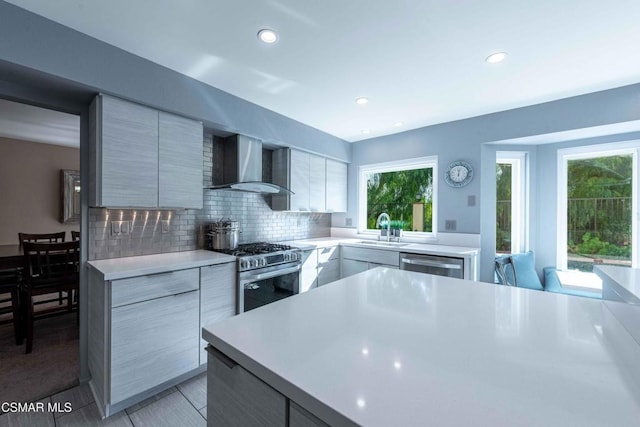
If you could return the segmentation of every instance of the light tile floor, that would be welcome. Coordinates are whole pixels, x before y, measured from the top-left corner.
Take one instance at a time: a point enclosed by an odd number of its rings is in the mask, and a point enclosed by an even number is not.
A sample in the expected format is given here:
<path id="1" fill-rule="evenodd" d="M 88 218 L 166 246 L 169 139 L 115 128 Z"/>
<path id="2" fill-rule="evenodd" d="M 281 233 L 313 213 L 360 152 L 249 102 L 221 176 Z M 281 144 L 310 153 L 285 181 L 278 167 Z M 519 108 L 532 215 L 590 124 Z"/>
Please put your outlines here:
<path id="1" fill-rule="evenodd" d="M 39 401 L 44 403 L 45 411 L 41 412 L 29 412 L 17 413 L 9 412 L 0 416 L 0 427 L 80 427 L 90 426 L 129 427 L 144 427 L 148 426 L 159 427 L 189 426 L 198 427 L 206 426 L 206 372 L 197 376 L 150 398 L 106 419 L 102 420 L 88 385 L 81 385 L 53 395 Z M 71 405 L 72 412 L 50 412 L 46 410 L 49 404 L 59 403 L 62 409 L 67 402 Z"/>

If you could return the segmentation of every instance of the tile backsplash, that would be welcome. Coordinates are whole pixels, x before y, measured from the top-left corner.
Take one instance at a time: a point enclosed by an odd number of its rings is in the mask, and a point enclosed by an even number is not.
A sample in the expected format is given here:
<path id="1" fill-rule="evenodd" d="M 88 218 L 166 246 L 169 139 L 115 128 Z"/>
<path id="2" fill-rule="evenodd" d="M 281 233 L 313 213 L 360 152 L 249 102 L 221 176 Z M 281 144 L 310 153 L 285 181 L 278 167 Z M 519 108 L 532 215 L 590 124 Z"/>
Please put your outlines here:
<path id="1" fill-rule="evenodd" d="M 204 207 L 200 210 L 158 210 L 89 208 L 89 260 L 122 257 L 199 249 L 203 245 L 201 229 L 211 222 L 223 218 L 229 218 L 240 222 L 240 244 L 259 241 L 278 241 L 330 236 L 331 215 L 327 213 L 303 213 L 272 211 L 269 205 L 269 196 L 252 193 L 204 189 Z M 218 161 L 211 161 L 215 152 L 219 154 L 221 141 L 214 137 L 206 137 L 204 141 L 204 185 L 210 185 L 213 177 L 221 174 Z M 131 226 L 129 234 L 111 235 L 111 221 L 130 221 Z M 161 221 L 168 221 L 168 231 L 163 234 Z M 269 156 L 266 154 L 263 164 L 269 165 Z M 264 175 L 269 175 L 271 170 L 266 170 Z"/>

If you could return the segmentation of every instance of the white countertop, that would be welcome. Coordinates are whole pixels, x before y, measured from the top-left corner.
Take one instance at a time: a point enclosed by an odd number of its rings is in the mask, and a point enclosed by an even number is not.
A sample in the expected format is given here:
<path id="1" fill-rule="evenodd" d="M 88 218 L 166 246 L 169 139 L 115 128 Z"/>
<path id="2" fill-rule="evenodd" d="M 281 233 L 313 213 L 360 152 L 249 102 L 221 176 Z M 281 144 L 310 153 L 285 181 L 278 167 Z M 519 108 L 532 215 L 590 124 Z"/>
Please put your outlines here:
<path id="1" fill-rule="evenodd" d="M 595 267 L 594 271 L 602 277 L 602 273 L 613 281 L 608 284 L 614 284 L 618 285 L 617 292 L 623 294 L 628 303 L 640 305 L 640 269 L 606 265 L 600 265 Z"/>
<path id="2" fill-rule="evenodd" d="M 112 280 L 166 272 L 217 264 L 232 262 L 236 262 L 236 257 L 224 254 L 206 250 L 196 250 L 194 251 L 188 251 L 118 258 L 89 261 L 88 265 L 104 276 L 103 280 Z"/>
<path id="3" fill-rule="evenodd" d="M 322 237 L 324 238 L 319 238 L 289 241 L 284 243 L 299 247 L 302 249 L 322 248 L 331 246 L 342 245 L 361 247 L 365 248 L 389 250 L 399 252 L 405 252 L 446 256 L 455 256 L 459 257 L 470 256 L 474 256 L 478 254 L 479 248 L 457 246 L 404 242 L 400 245 L 384 245 L 384 241 L 380 244 L 374 244 L 378 240 L 360 238 Z M 371 243 L 360 243 L 362 242 L 373 242 Z"/>
<path id="4" fill-rule="evenodd" d="M 456 425 L 637 426 L 640 419 L 640 348 L 601 301 L 589 299 L 383 268 L 376 268 L 203 328 L 203 337 L 217 348 L 276 389 L 330 424 L 345 424 L 345 419 L 364 426 Z"/>

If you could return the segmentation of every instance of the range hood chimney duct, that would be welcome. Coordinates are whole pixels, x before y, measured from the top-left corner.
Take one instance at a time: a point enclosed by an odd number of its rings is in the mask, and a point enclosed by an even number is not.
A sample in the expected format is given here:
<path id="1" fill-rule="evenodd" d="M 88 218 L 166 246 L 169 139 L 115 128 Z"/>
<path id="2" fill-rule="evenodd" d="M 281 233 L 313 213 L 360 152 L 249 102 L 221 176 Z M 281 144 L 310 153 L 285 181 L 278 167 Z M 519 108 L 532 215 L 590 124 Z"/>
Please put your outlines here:
<path id="1" fill-rule="evenodd" d="M 285 188 L 275 184 L 262 182 L 262 141 L 242 135 L 235 135 L 228 138 L 224 144 L 224 150 L 223 184 L 219 185 L 214 185 L 208 188 L 218 190 L 230 190 L 268 194 L 286 194 L 292 192 Z"/>

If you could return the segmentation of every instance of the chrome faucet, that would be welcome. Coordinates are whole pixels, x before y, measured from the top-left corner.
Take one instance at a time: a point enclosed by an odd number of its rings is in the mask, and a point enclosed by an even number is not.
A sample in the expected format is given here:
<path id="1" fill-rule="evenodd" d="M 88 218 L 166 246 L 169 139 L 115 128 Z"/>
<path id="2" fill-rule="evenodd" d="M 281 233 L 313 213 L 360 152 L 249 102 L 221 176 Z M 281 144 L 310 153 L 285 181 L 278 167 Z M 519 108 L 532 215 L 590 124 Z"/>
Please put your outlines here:
<path id="1" fill-rule="evenodd" d="M 376 226 L 381 227 L 381 236 L 382 234 L 382 223 L 385 218 L 387 222 L 387 242 L 391 241 L 390 240 L 390 238 L 391 228 L 390 230 L 391 222 L 390 215 L 384 212 L 377 217 L 376 224 Z"/>

